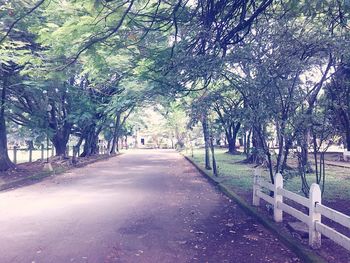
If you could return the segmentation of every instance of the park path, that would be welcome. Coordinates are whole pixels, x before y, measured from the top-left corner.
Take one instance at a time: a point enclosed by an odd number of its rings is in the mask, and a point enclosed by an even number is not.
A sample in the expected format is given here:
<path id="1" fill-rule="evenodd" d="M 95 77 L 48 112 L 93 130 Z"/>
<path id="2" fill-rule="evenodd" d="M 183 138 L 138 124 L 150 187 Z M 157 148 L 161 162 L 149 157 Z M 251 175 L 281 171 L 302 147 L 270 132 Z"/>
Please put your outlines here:
<path id="1" fill-rule="evenodd" d="M 235 204 L 218 192 L 185 160 L 176 151 L 164 150 L 130 150 L 128 153 L 53 177 L 36 184 L 0 194 L 0 263 L 73 263 L 144 262 L 277 262 L 299 262 L 298 258 L 285 247 L 279 244 L 277 239 L 251 218 L 246 215 Z"/>

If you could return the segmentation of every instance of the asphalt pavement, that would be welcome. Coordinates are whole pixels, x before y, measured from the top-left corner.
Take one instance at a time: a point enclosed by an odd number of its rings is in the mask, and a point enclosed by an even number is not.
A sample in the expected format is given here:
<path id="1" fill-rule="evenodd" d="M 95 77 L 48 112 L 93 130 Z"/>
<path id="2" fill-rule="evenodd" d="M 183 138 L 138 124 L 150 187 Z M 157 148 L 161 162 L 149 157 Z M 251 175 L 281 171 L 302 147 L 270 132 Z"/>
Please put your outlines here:
<path id="1" fill-rule="evenodd" d="M 0 263 L 73 263 L 146 262 L 279 262 L 299 262 L 298 258 L 265 229 L 239 209 L 236 204 L 220 193 L 211 185 L 177 152 L 170 150 L 129 150 L 127 153 L 55 176 L 46 179 L 40 183 L 0 193 Z"/>

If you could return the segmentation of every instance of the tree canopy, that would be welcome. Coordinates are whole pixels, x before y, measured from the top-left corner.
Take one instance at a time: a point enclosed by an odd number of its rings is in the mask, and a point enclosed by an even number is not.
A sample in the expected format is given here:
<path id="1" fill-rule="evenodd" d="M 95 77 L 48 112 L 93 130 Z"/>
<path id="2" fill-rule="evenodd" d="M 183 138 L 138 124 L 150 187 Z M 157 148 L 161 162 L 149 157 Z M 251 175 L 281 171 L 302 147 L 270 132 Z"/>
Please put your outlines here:
<path id="1" fill-rule="evenodd" d="M 102 134 L 109 138 L 109 152 L 118 151 L 118 138 L 134 127 L 127 119 L 144 106 L 157 104 L 159 112 L 168 119 L 166 130 L 175 137 L 182 148 L 187 140 L 185 130 L 201 122 L 207 155 L 207 168 L 209 168 L 209 148 L 215 136 L 218 142 L 222 133 L 226 138 L 230 153 L 236 154 L 236 139 L 240 136 L 245 142 L 244 151 L 249 161 L 267 164 L 272 180 L 274 173 L 287 169 L 287 159 L 291 149 L 297 149 L 300 173 L 304 174 L 311 170 L 307 155 L 313 138 L 314 150 L 324 142 L 334 141 L 334 136 L 339 136 L 350 151 L 349 90 L 349 1 L 329 0 L 325 1 L 219 0 L 174 0 L 170 1 L 152 0 L 50 0 L 24 0 L 14 1 L 0 0 L 0 85 L 1 89 L 0 134 L 0 171 L 13 167 L 7 153 L 7 125 L 23 127 L 34 137 L 47 135 L 55 147 L 57 155 L 65 155 L 68 141 L 73 136 L 78 138 L 77 147 L 84 145 L 83 157 L 98 152 L 98 138 Z M 308 185 L 306 181 L 303 185 L 307 192 Z M 332 124 L 337 130 L 330 131 Z"/>

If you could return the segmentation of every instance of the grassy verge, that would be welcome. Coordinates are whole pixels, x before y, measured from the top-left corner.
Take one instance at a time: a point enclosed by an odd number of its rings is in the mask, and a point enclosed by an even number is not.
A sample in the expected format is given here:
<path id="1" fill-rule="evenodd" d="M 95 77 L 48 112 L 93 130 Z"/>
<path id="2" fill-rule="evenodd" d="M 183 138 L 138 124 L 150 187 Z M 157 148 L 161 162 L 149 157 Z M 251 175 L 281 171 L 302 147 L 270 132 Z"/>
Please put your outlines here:
<path id="1" fill-rule="evenodd" d="M 224 181 L 226 185 L 238 192 L 250 193 L 252 187 L 254 167 L 252 165 L 240 163 L 246 157 L 243 155 L 231 155 L 226 153 L 228 149 L 216 149 L 216 159 L 218 167 L 220 181 Z M 344 168 L 331 166 L 326 166 L 326 182 L 324 196 L 325 200 L 333 201 L 337 199 L 341 199 L 345 200 L 350 199 L 350 172 L 348 168 Z M 295 176 L 285 180 L 285 188 L 296 193 L 302 194 L 301 190 L 301 182 L 300 177 Z M 193 152 L 193 158 L 188 150 L 187 154 L 184 150 L 183 154 L 190 158 L 193 161 L 201 166 L 204 166 L 204 149 L 195 149 Z M 308 180 L 311 184 L 315 179 L 313 174 L 308 175 Z M 263 171 L 262 175 L 268 180 L 268 171 Z M 212 175 L 211 171 L 207 172 Z"/>
<path id="2" fill-rule="evenodd" d="M 254 218 L 279 238 L 279 240 L 296 254 L 300 258 L 302 262 L 319 263 L 325 263 L 326 261 L 309 248 L 303 246 L 300 242 L 295 239 L 279 224 L 273 222 L 257 208 L 253 208 L 248 201 L 236 194 L 236 190 L 244 191 L 246 193 L 251 182 L 252 176 L 251 176 L 253 168 L 247 165 L 237 163 L 237 161 L 243 160 L 242 156 L 234 156 L 228 155 L 231 158 L 227 158 L 225 152 L 221 150 L 218 155 L 218 161 L 221 165 L 221 175 L 218 177 L 214 177 L 211 171 L 205 170 L 202 156 L 197 152 L 193 157 L 189 156 L 184 152 L 185 157 L 212 183 L 222 192 L 237 203 L 246 213 Z M 240 174 L 241 175 L 232 176 L 236 170 L 232 170 L 232 168 L 237 168 Z M 231 190 L 232 186 L 232 183 L 236 183 L 234 192 Z"/>

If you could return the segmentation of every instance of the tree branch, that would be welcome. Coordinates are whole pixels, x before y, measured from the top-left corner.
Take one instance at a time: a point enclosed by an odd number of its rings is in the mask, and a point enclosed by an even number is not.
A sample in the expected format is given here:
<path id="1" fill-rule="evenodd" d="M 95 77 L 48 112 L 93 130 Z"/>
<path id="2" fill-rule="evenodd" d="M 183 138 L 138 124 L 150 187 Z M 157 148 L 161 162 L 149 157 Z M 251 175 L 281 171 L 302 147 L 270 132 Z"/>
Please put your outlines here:
<path id="1" fill-rule="evenodd" d="M 32 13 L 38 8 L 46 1 L 44 0 L 40 0 L 38 3 L 33 6 L 33 7 L 18 18 L 12 23 L 6 32 L 5 35 L 0 38 L 0 44 L 7 38 L 13 29 L 16 25 L 18 23 L 24 18 Z"/>

